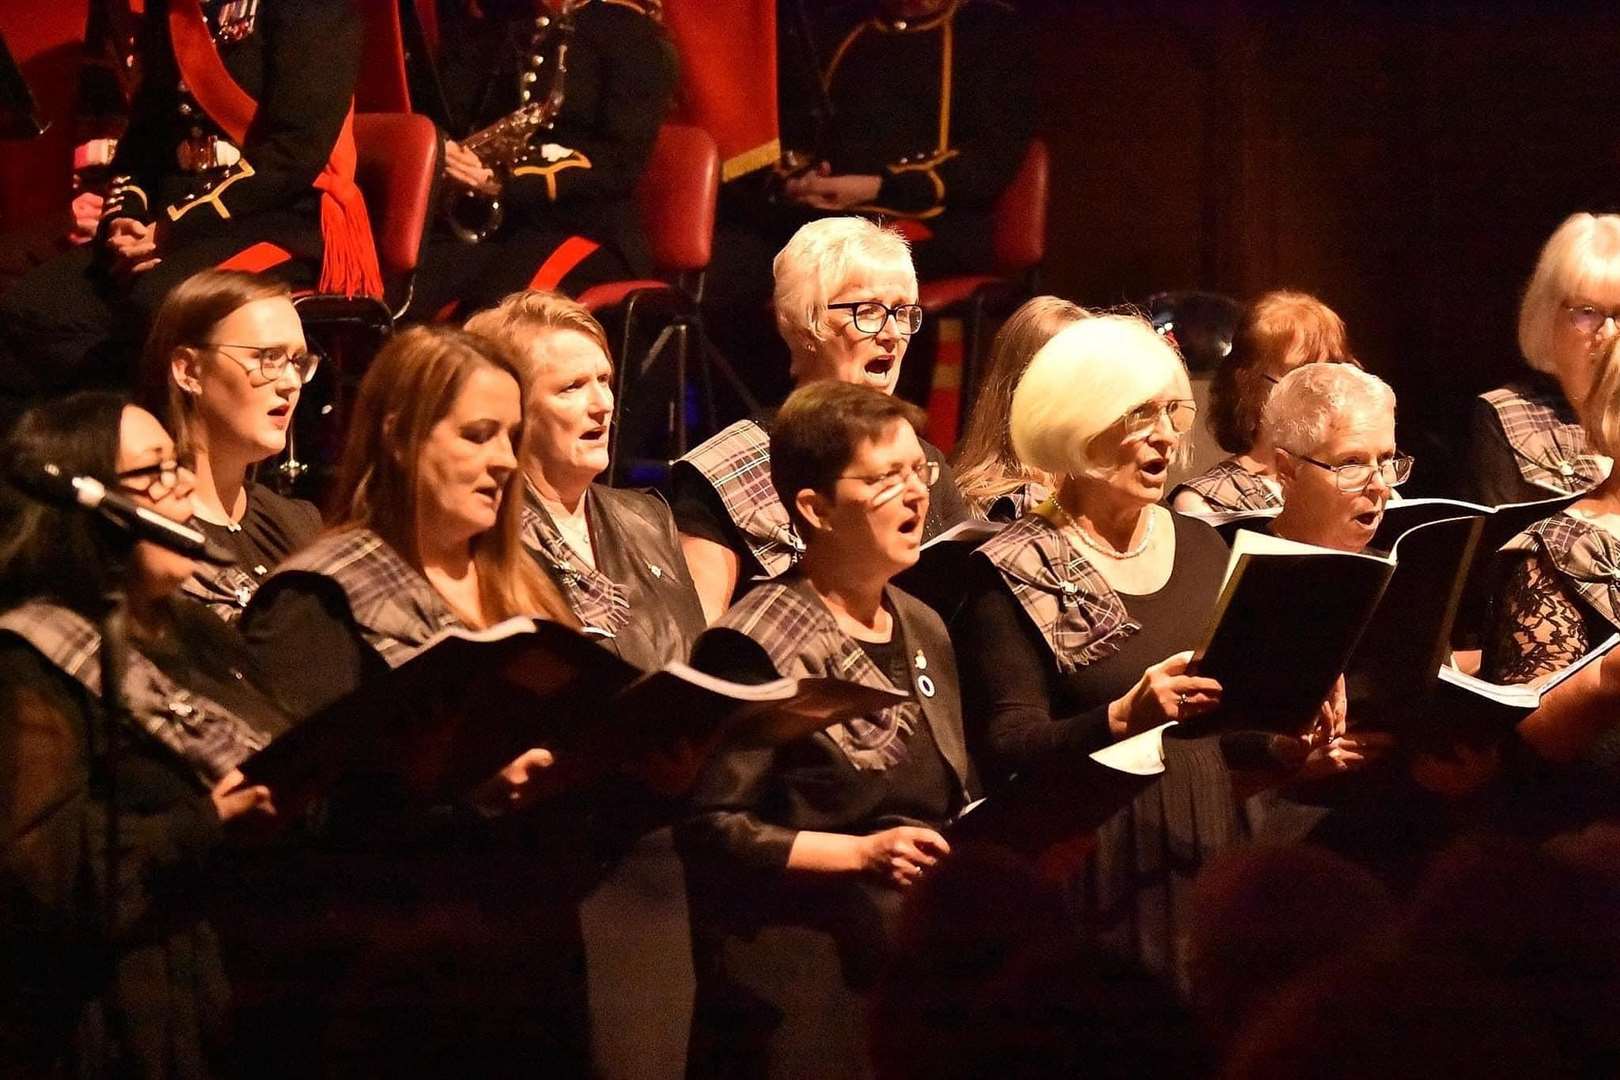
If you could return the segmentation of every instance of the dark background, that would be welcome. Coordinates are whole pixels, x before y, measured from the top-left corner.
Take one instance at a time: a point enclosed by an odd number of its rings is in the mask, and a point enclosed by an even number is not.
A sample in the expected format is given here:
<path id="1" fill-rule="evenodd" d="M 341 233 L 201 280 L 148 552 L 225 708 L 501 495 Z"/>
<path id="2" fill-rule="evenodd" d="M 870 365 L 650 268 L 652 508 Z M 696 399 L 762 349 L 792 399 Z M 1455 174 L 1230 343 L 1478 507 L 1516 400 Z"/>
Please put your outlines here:
<path id="1" fill-rule="evenodd" d="M 1357 355 L 1399 393 L 1402 440 L 1426 463 L 1460 446 L 1469 397 L 1507 379 L 1517 367 L 1516 302 L 1546 236 L 1571 212 L 1613 210 L 1620 204 L 1616 120 L 1620 104 L 1620 13 L 1595 8 L 1344 4 L 1290 9 L 1261 5 L 1024 3 L 1039 49 L 1042 133 L 1054 151 L 1045 288 L 1089 306 L 1139 300 L 1160 289 L 1203 288 L 1242 298 L 1280 286 L 1312 291 L 1345 317 Z M 1427 490 L 1441 479 L 1420 464 L 1413 486 Z"/>

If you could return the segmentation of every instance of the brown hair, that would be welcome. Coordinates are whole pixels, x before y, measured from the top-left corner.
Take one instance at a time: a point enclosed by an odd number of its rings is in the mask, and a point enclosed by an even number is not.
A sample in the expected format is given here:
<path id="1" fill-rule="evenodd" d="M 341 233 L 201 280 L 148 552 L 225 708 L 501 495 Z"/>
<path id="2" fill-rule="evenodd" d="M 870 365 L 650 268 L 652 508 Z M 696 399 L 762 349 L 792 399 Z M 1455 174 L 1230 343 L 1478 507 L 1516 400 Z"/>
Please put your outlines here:
<path id="1" fill-rule="evenodd" d="M 969 507 L 982 515 L 995 499 L 1030 481 L 1053 487 L 1053 477 L 1022 463 L 1012 445 L 1009 420 L 1013 395 L 1020 379 L 1038 350 L 1065 326 L 1090 316 L 1090 312 L 1057 296 L 1038 296 L 1018 307 L 1001 327 L 991 345 L 987 368 L 954 461 L 958 486 Z"/>
<path id="2" fill-rule="evenodd" d="M 869 387 L 829 380 L 818 380 L 793 390 L 770 425 L 771 480 L 795 527 L 803 534 L 804 527 L 794 503 L 800 490 L 828 491 L 849 463 L 859 442 L 879 438 L 897 419 L 906 422 L 917 432 L 924 426 L 924 414 L 915 405 Z"/>
<path id="3" fill-rule="evenodd" d="M 265 276 L 240 271 L 209 268 L 190 276 L 169 292 L 156 313 L 141 356 L 137 402 L 158 417 L 174 437 L 178 454 L 185 455 L 193 451 L 195 402 L 172 378 L 173 355 L 180 349 L 205 343 L 212 329 L 231 314 L 250 303 L 263 299 L 282 298 L 292 301 L 288 284 Z"/>
<path id="4" fill-rule="evenodd" d="M 419 326 L 394 336 L 378 353 L 360 386 L 332 501 L 334 531 L 366 526 L 379 534 L 419 570 L 423 566 L 417 544 L 418 472 L 421 449 L 434 426 L 449 413 L 469 377 L 482 367 L 509 374 L 522 392 L 525 384 L 519 367 L 499 344 L 449 327 Z M 515 468 L 505 483 L 495 526 L 474 541 L 473 560 L 479 572 L 480 600 L 487 623 L 521 615 L 540 615 L 571 625 L 578 625 L 556 588 L 522 546 L 519 536 L 524 480 Z"/>
<path id="5" fill-rule="evenodd" d="M 555 293 L 529 290 L 510 294 L 493 307 L 476 313 L 467 320 L 464 327 L 466 331 L 494 340 L 509 352 L 528 377 L 533 374 L 529 350 L 535 339 L 548 332 L 571 330 L 590 338 L 612 362 L 612 354 L 604 328 L 585 307 L 573 300 Z"/>
<path id="6" fill-rule="evenodd" d="M 1209 427 L 1221 447 L 1232 455 L 1250 451 L 1258 437 L 1262 411 L 1272 385 L 1266 378 L 1267 367 L 1280 366 L 1290 370 L 1308 362 L 1346 363 L 1361 367 L 1351 351 L 1343 319 L 1319 299 L 1301 292 L 1281 290 L 1263 294 L 1245 307 L 1235 332 L 1232 348 L 1212 378 L 1209 395 Z"/>

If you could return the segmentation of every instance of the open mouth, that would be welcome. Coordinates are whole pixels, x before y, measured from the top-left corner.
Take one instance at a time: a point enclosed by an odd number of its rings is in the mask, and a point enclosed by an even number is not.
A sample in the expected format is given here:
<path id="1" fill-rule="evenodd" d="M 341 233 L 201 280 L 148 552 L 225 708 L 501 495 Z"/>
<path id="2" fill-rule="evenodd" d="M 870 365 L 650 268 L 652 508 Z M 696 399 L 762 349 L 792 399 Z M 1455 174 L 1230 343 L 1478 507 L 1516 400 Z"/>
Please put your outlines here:
<path id="1" fill-rule="evenodd" d="M 906 537 L 920 540 L 924 522 L 924 514 L 920 511 L 914 511 L 899 527 L 899 532 Z"/>
<path id="2" fill-rule="evenodd" d="M 605 424 L 583 432 L 580 437 L 581 441 L 589 443 L 597 443 L 605 441 L 608 432 L 608 428 Z"/>
<path id="3" fill-rule="evenodd" d="M 292 408 L 290 404 L 284 402 L 268 410 L 268 416 L 273 420 L 284 423 L 290 419 Z"/>
<path id="4" fill-rule="evenodd" d="M 1166 459 L 1160 458 L 1146 463 L 1140 466 L 1140 471 L 1149 478 L 1156 480 L 1163 479 L 1168 469 L 1168 463 Z"/>
<path id="5" fill-rule="evenodd" d="M 498 505 L 500 500 L 501 492 L 499 485 L 491 483 L 480 485 L 475 489 L 475 494 L 488 500 L 493 505 Z"/>
<path id="6" fill-rule="evenodd" d="M 867 382 L 877 386 L 886 386 L 896 363 L 896 357 L 892 355 L 883 355 L 869 360 L 864 366 L 864 371 Z"/>
<path id="7" fill-rule="evenodd" d="M 1364 529 L 1371 530 L 1375 528 L 1382 515 L 1382 509 L 1374 509 L 1355 515 L 1353 520 Z"/>

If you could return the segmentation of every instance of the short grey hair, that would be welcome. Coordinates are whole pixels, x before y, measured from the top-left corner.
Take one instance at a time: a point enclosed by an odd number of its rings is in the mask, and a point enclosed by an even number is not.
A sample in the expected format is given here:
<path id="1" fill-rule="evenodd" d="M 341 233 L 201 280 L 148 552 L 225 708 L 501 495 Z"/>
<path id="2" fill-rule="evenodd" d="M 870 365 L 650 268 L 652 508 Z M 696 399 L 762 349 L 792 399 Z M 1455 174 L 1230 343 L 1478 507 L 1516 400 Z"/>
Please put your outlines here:
<path id="1" fill-rule="evenodd" d="M 826 305 L 848 281 L 859 274 L 900 276 L 907 282 L 911 298 L 916 297 L 917 279 L 907 240 L 896 230 L 857 216 L 819 218 L 802 226 L 776 256 L 773 262 L 774 288 L 773 300 L 778 331 L 796 358 L 826 337 Z"/>
<path id="2" fill-rule="evenodd" d="M 1192 398 L 1185 367 L 1175 349 L 1141 316 L 1113 314 L 1083 319 L 1061 329 L 1036 353 L 1014 391 L 1009 420 L 1014 450 L 1024 465 L 1056 475 L 1092 475 L 1098 467 L 1090 452 L 1090 443 L 1127 413 L 1169 389 L 1179 398 Z"/>
<path id="3" fill-rule="evenodd" d="M 1379 378 L 1350 365 L 1313 363 L 1301 366 L 1282 378 L 1272 390 L 1263 411 L 1262 428 L 1271 445 L 1297 455 L 1310 455 L 1327 439 L 1336 420 L 1346 416 L 1387 415 L 1393 420 L 1397 400 L 1393 390 Z"/>

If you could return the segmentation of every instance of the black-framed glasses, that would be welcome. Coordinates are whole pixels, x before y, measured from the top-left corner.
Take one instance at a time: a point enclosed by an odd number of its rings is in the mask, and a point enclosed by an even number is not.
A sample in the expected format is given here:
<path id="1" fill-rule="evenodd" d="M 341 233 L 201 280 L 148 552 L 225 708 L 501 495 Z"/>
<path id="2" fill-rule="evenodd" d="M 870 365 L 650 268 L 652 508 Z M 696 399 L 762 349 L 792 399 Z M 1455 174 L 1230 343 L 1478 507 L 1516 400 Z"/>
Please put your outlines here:
<path id="1" fill-rule="evenodd" d="M 1401 454 L 1375 464 L 1365 463 L 1351 463 L 1332 465 L 1304 455 L 1295 454 L 1299 459 L 1334 474 L 1338 490 L 1345 493 L 1360 492 L 1370 483 L 1376 471 L 1388 486 L 1395 487 L 1405 482 L 1410 476 L 1414 462 L 1413 456 Z"/>
<path id="2" fill-rule="evenodd" d="M 301 385 L 307 384 L 314 376 L 320 361 L 320 355 L 314 351 L 293 352 L 284 346 L 261 347 L 228 343 L 204 342 L 198 346 L 220 352 L 239 364 L 250 374 L 257 373 L 267 382 L 276 381 L 291 364 L 297 375 Z M 240 355 L 229 350 L 239 350 L 248 355 Z"/>
<path id="3" fill-rule="evenodd" d="M 1595 334 L 1608 322 L 1613 320 L 1620 329 L 1620 311 L 1604 310 L 1589 304 L 1566 304 L 1564 306 L 1571 325 L 1579 332 L 1589 336 Z"/>
<path id="4" fill-rule="evenodd" d="M 920 480 L 925 488 L 932 488 L 938 481 L 941 474 L 941 462 L 926 459 L 912 463 L 904 463 L 882 474 L 872 475 L 840 474 L 840 479 L 853 479 L 877 486 L 882 492 L 902 486 L 912 478 Z"/>
<path id="5" fill-rule="evenodd" d="M 856 330 L 865 334 L 876 334 L 882 330 L 888 319 L 892 316 L 900 333 L 907 336 L 913 335 L 920 329 L 923 319 L 923 307 L 914 303 L 901 304 L 891 307 L 875 300 L 832 303 L 827 305 L 828 309 L 849 310 Z"/>
<path id="6" fill-rule="evenodd" d="M 1191 430 L 1197 415 L 1197 403 L 1191 399 L 1170 399 L 1159 401 L 1150 401 L 1134 408 L 1120 418 L 1128 438 L 1138 437 L 1151 433 L 1158 424 L 1161 417 L 1167 418 L 1173 434 L 1181 435 Z"/>
<path id="7" fill-rule="evenodd" d="M 170 459 L 148 465 L 118 472 L 116 476 L 119 486 L 131 493 L 141 495 L 153 502 L 158 502 L 184 488 L 188 493 L 194 487 L 195 479 L 192 461 Z"/>

